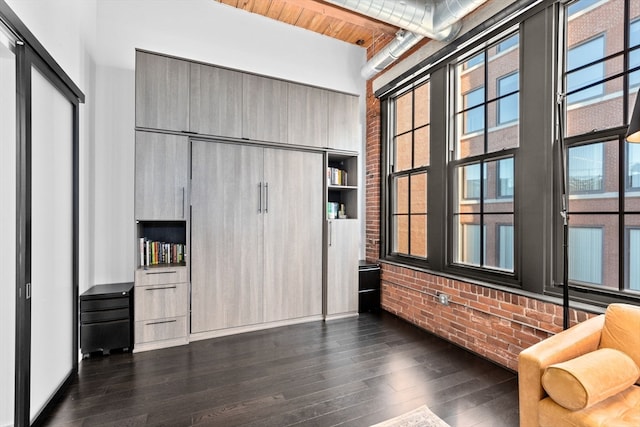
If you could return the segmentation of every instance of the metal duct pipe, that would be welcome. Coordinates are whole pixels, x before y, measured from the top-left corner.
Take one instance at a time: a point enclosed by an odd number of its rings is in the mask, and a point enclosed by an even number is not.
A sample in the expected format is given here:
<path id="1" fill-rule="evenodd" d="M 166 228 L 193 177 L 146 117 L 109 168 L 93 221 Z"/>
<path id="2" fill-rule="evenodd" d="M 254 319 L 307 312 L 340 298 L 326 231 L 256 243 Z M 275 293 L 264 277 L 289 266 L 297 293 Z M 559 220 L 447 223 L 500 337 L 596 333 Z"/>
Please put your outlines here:
<path id="1" fill-rule="evenodd" d="M 421 40 L 423 36 L 410 32 L 404 31 L 400 34 L 391 42 L 369 60 L 361 69 L 361 74 L 367 81 L 389 65 L 397 60 L 397 58 L 407 51 Z"/>
<path id="2" fill-rule="evenodd" d="M 485 2 L 487 0 L 324 0 L 326 1 L 370 17 L 399 27 L 410 32 L 404 34 L 401 40 L 394 40 L 389 47 L 374 56 L 360 71 L 367 80 L 392 63 L 424 37 L 440 41 L 450 41 L 456 37 L 461 27 L 460 19 Z M 387 52 L 383 56 L 382 52 Z"/>

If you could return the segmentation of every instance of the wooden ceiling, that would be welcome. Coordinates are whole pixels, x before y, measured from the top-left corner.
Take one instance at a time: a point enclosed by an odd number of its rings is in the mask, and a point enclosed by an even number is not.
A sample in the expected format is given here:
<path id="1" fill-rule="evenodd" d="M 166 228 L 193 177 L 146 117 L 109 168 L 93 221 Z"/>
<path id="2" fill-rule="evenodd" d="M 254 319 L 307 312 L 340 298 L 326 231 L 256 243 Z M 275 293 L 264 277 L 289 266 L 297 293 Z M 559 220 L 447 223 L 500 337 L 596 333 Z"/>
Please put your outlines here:
<path id="1" fill-rule="evenodd" d="M 302 28 L 366 48 L 375 44 L 386 45 L 395 35 L 398 28 L 383 22 L 375 20 L 365 16 L 320 0 L 213 0 L 224 4 L 264 16 Z"/>

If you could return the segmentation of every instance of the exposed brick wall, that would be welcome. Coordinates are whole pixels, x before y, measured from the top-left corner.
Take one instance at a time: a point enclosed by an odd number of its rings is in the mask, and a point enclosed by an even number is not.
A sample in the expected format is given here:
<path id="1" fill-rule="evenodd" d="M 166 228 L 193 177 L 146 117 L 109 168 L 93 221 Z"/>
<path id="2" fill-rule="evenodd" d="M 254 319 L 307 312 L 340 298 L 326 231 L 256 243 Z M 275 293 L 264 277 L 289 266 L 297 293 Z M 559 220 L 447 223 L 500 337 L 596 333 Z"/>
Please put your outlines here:
<path id="1" fill-rule="evenodd" d="M 512 370 L 517 370 L 517 357 L 521 350 L 549 336 L 562 330 L 562 306 L 461 281 L 449 279 L 408 268 L 381 262 L 382 272 L 382 308 L 418 326 Z M 367 85 L 366 138 L 366 239 L 365 246 L 367 261 L 379 262 L 380 246 L 381 132 L 380 104 L 373 94 L 371 81 Z M 571 324 L 586 320 L 592 314 L 571 310 Z M 439 292 L 450 296 L 451 303 L 447 306 L 439 304 L 435 296 Z M 368 57 L 372 56 L 377 50 L 369 48 Z"/>
<path id="2" fill-rule="evenodd" d="M 461 281 L 445 278 L 404 267 L 382 263 L 382 308 L 418 326 L 512 370 L 517 370 L 517 358 L 520 351 L 562 330 L 563 318 L 563 311 L 561 306 Z M 570 309 L 570 323 L 575 324 L 593 316 L 587 313 Z M 448 294 L 450 302 L 449 306 L 440 304 L 436 296 L 440 293 Z"/>

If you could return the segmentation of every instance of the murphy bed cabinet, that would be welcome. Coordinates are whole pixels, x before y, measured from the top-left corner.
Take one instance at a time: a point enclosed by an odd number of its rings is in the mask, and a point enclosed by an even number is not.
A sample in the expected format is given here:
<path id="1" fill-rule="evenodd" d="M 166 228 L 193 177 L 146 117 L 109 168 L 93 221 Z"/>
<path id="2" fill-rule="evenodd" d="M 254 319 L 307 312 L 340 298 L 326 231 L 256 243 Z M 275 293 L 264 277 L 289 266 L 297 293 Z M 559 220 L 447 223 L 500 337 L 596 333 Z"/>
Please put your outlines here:
<path id="1" fill-rule="evenodd" d="M 357 315 L 359 240 L 357 165 L 361 141 L 357 96 L 327 90 L 145 51 L 136 50 L 136 78 L 135 287 L 135 352 L 186 343 L 193 340 L 292 323 Z M 328 171 L 341 169 L 345 182 L 330 183 Z"/>

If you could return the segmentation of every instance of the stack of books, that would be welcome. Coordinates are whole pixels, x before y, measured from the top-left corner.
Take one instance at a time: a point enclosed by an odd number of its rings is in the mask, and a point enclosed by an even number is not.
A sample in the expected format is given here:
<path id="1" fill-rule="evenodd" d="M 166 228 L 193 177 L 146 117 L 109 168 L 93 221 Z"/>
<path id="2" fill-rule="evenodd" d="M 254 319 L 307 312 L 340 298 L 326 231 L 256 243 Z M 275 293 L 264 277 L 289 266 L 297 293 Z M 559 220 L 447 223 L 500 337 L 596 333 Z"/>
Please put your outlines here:
<path id="1" fill-rule="evenodd" d="M 140 266 L 143 267 L 159 265 L 178 264 L 185 264 L 186 249 L 186 245 L 179 243 L 170 243 L 154 241 L 143 238 L 139 238 L 139 246 Z"/>
<path id="2" fill-rule="evenodd" d="M 332 167 L 327 167 L 327 179 L 328 185 L 342 185 L 346 186 L 348 181 L 347 180 L 347 172 L 344 170 Z"/>

